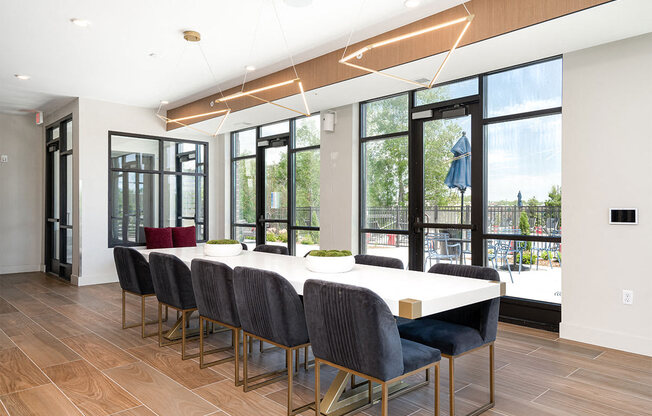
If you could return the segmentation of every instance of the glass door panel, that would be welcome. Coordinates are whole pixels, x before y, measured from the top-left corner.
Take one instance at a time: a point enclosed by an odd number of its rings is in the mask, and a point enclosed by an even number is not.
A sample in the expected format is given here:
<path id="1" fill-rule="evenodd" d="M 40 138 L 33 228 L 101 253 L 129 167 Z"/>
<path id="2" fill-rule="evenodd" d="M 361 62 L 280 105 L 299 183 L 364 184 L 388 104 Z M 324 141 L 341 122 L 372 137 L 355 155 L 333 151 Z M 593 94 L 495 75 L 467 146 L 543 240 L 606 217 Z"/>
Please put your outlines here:
<path id="1" fill-rule="evenodd" d="M 288 210 L 288 137 L 282 135 L 281 137 L 267 138 L 258 142 L 259 156 L 262 160 L 263 173 L 259 179 L 259 187 L 262 191 L 258 206 L 257 244 L 265 244 L 282 245 L 289 248 L 289 238 L 288 227 L 289 223 Z"/>
<path id="2" fill-rule="evenodd" d="M 412 170 L 421 169 L 413 174 L 419 175 L 416 182 L 423 181 L 421 190 L 418 184 L 413 185 L 417 194 L 415 212 L 420 213 L 413 240 L 416 247 L 411 268 L 426 271 L 435 263 L 472 264 L 471 238 L 472 230 L 471 182 L 472 176 L 471 160 L 472 148 L 472 116 L 468 108 L 462 106 L 455 117 L 445 117 L 447 110 L 433 112 L 434 117 L 416 122 L 417 134 L 421 141 L 418 153 L 413 153 L 413 157 L 421 158 Z"/>

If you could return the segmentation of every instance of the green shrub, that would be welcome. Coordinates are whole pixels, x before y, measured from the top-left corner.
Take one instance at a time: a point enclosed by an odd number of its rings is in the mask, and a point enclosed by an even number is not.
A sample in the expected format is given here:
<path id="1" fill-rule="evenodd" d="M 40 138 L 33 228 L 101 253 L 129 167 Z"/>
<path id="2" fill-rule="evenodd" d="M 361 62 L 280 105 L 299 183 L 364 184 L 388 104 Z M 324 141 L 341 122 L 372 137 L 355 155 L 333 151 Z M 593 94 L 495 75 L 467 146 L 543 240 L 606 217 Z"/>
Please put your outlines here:
<path id="1" fill-rule="evenodd" d="M 288 241 L 288 235 L 287 230 L 282 230 L 277 237 L 277 241 L 284 242 L 282 243 L 287 243 Z"/>
<path id="2" fill-rule="evenodd" d="M 274 242 L 278 241 L 277 238 L 277 237 L 274 233 L 270 232 L 267 232 L 266 237 L 266 241 L 269 242 Z"/>
<path id="3" fill-rule="evenodd" d="M 315 244 L 313 240 L 309 237 L 307 237 L 302 240 L 301 241 L 300 243 L 304 245 L 313 245 Z"/>
<path id="4" fill-rule="evenodd" d="M 535 264 L 537 259 L 537 256 L 530 251 L 524 251 L 523 254 L 522 258 L 523 256 L 522 264 L 527 264 L 532 265 L 530 264 Z M 521 254 L 519 253 L 517 256 L 517 262 L 520 261 Z"/>
<path id="5" fill-rule="evenodd" d="M 350 256 L 352 255 L 351 251 L 347 250 L 312 250 L 309 255 L 311 256 L 320 257 L 341 257 Z"/>
<path id="6" fill-rule="evenodd" d="M 530 234 L 530 230 L 529 217 L 526 211 L 522 211 L 520 215 L 519 222 L 519 228 L 520 230 L 522 235 L 528 235 Z M 527 250 L 531 250 L 532 246 L 532 242 L 527 242 L 526 247 Z"/>
<path id="7" fill-rule="evenodd" d="M 239 242 L 235 240 L 229 239 L 220 239 L 218 240 L 210 240 L 205 243 L 208 244 L 213 244 L 217 245 L 230 244 L 239 244 Z"/>

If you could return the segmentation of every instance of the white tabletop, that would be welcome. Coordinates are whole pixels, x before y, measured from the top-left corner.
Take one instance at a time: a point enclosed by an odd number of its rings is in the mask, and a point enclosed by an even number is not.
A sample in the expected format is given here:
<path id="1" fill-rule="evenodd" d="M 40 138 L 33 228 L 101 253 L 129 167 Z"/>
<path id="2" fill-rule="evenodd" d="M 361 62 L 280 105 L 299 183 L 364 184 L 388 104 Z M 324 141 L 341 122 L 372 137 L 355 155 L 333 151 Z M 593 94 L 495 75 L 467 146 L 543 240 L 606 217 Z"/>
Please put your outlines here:
<path id="1" fill-rule="evenodd" d="M 385 300 L 393 314 L 411 318 L 428 315 L 498 297 L 504 294 L 504 283 L 494 282 L 446 275 L 362 265 L 356 265 L 350 272 L 335 274 L 328 274 L 311 272 L 304 266 L 305 258 L 250 251 L 243 251 L 240 255 L 231 257 L 209 257 L 204 255 L 203 244 L 196 247 L 145 250 L 140 251 L 147 258 L 152 251 L 176 255 L 189 266 L 193 259 L 202 259 L 221 262 L 232 268 L 243 266 L 273 271 L 287 279 L 299 294 L 302 294 L 304 282 L 309 279 L 316 279 L 353 285 L 368 288 Z M 406 300 L 417 303 L 421 310 L 416 315 L 408 316 L 404 309 Z M 399 307 L 403 300 L 403 306 Z"/>

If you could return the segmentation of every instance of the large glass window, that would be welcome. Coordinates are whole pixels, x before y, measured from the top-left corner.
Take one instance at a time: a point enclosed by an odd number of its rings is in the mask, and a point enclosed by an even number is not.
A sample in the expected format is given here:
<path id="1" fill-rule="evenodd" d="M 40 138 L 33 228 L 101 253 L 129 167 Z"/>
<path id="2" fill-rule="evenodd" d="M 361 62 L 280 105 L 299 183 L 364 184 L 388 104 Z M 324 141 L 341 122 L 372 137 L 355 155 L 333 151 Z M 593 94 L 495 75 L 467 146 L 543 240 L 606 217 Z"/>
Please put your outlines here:
<path id="1" fill-rule="evenodd" d="M 418 90 L 361 103 L 360 119 L 360 252 L 400 258 L 414 270 L 426 269 L 438 262 L 483 265 L 495 268 L 507 286 L 507 296 L 541 302 L 559 303 L 561 299 L 561 241 L 562 229 L 561 206 L 561 141 L 562 59 L 555 58 Z M 547 305 L 548 310 L 556 310 L 554 305 Z"/>
<path id="2" fill-rule="evenodd" d="M 257 188 L 256 165 L 256 152 L 257 128 L 232 133 L 232 212 L 231 216 L 232 228 L 231 234 L 233 238 L 248 245 L 252 250 L 256 246 L 256 194 Z"/>
<path id="3" fill-rule="evenodd" d="M 206 241 L 207 225 L 205 214 L 206 208 L 207 144 L 152 137 L 145 137 L 116 133 L 110 133 L 110 183 L 109 191 L 110 207 L 110 228 L 109 245 L 145 245 L 144 227 L 163 227 L 196 226 L 197 241 Z"/>
<path id="4" fill-rule="evenodd" d="M 485 76 L 485 119 L 484 138 L 486 145 L 486 231 L 486 263 L 499 271 L 502 280 L 508 283 L 507 294 L 511 296 L 555 303 L 561 302 L 561 140 L 562 60 L 556 59 Z M 520 240 L 517 236 L 528 236 Z"/>
<path id="5" fill-rule="evenodd" d="M 361 253 L 375 254 L 399 258 L 406 264 L 408 255 L 408 168 L 408 93 L 363 103 L 361 107 L 361 194 Z"/>

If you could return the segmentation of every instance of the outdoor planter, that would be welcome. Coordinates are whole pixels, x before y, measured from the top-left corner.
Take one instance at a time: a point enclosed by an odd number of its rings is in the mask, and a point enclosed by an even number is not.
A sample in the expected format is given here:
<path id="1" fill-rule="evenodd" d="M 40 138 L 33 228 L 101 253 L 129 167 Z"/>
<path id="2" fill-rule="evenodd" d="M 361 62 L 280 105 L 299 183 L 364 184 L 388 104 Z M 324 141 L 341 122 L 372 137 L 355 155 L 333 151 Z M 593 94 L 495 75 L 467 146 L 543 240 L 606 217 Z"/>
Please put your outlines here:
<path id="1" fill-rule="evenodd" d="M 342 273 L 350 271 L 355 266 L 355 259 L 349 250 L 313 250 L 305 259 L 305 264 L 306 268 L 313 272 L 322 273 Z"/>
<path id="2" fill-rule="evenodd" d="M 236 256 L 240 254 L 242 250 L 242 245 L 238 241 L 232 240 L 210 240 L 205 244 L 204 249 L 204 254 L 207 256 L 219 257 Z"/>

